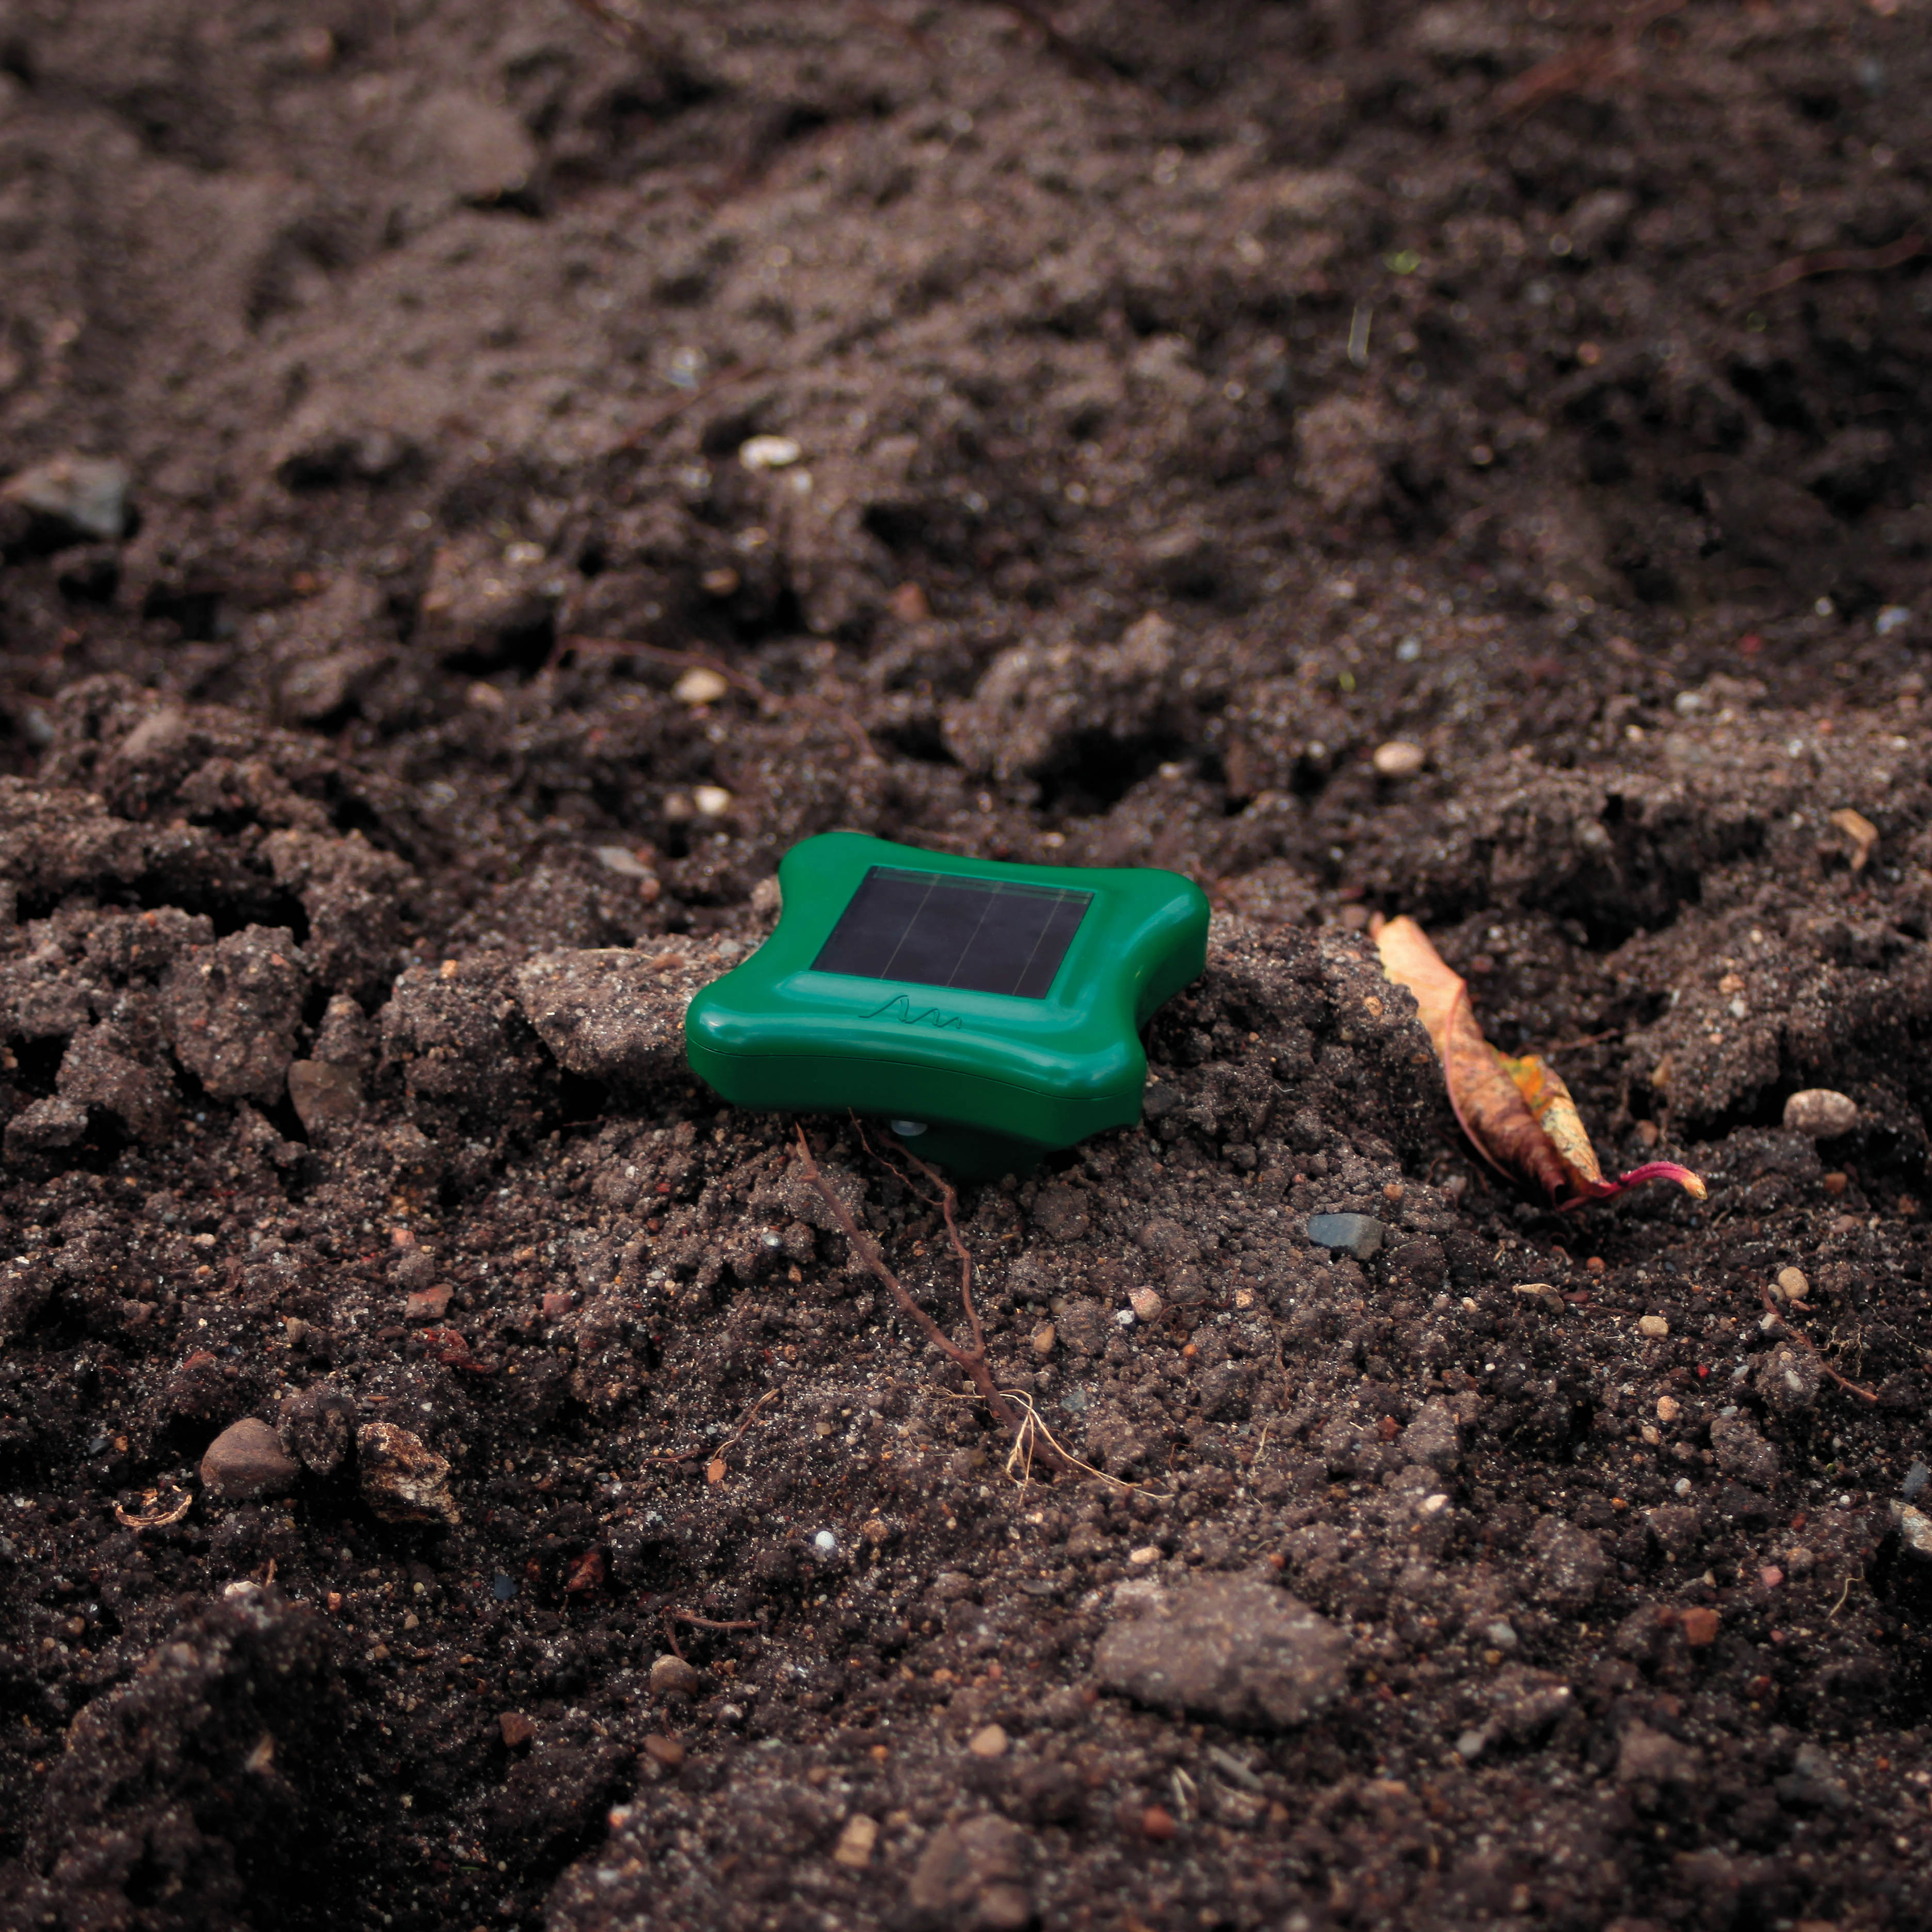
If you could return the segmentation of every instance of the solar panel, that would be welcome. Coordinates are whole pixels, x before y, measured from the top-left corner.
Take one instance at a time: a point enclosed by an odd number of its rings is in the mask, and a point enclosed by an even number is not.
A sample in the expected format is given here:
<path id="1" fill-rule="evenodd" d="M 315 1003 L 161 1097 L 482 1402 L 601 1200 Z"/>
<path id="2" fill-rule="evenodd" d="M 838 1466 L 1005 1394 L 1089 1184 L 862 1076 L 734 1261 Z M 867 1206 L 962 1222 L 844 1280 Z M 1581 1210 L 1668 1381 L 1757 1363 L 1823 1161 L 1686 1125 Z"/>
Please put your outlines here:
<path id="1" fill-rule="evenodd" d="M 816 971 L 1038 999 L 1046 998 L 1094 896 L 1090 892 L 971 876 L 874 866 L 868 869 L 813 964 Z"/>

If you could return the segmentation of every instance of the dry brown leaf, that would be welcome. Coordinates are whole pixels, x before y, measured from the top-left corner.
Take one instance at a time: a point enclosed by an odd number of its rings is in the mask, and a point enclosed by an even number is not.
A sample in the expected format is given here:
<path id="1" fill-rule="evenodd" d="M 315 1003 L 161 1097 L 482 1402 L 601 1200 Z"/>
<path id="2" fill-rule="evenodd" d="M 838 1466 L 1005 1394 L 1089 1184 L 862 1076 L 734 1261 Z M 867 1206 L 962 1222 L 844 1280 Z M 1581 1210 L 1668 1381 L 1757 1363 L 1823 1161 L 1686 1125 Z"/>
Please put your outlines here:
<path id="1" fill-rule="evenodd" d="M 1650 1180 L 1669 1178 L 1700 1199 L 1706 1192 L 1701 1178 L 1675 1162 L 1650 1162 L 1611 1180 L 1605 1180 L 1573 1098 L 1560 1077 L 1538 1055 L 1506 1058 L 1486 1041 L 1474 1018 L 1466 982 L 1447 965 L 1418 923 L 1405 916 L 1376 922 L 1372 928 L 1386 976 L 1411 991 L 1442 1063 L 1452 1108 L 1478 1153 L 1499 1171 L 1532 1182 L 1565 1208 L 1608 1197 Z"/>

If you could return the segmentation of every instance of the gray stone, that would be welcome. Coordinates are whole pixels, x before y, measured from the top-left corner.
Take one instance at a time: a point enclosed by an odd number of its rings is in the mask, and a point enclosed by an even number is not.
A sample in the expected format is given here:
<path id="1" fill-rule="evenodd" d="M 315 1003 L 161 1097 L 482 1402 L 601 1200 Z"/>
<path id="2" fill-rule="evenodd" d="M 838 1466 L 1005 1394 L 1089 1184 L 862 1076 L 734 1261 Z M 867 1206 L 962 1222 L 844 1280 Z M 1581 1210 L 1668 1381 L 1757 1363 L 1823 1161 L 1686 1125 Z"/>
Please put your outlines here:
<path id="1" fill-rule="evenodd" d="M 274 1430 L 259 1418 L 247 1418 L 236 1422 L 217 1436 L 204 1456 L 200 1471 L 203 1484 L 210 1492 L 226 1501 L 247 1501 L 286 1492 L 293 1487 L 299 1475 L 298 1466 L 284 1450 Z"/>
<path id="2" fill-rule="evenodd" d="M 327 1475 L 338 1469 L 346 1459 L 356 1435 L 357 1411 L 351 1398 L 334 1388 L 320 1384 L 285 1396 L 278 1414 L 279 1438 L 284 1448 L 316 1474 Z"/>
<path id="3" fill-rule="evenodd" d="M 734 963 L 688 940 L 654 940 L 638 950 L 608 948 L 540 954 L 518 970 L 514 977 L 518 1003 L 546 1048 L 567 1071 L 604 1083 L 634 1088 L 688 1081 L 683 1040 L 684 1012 L 693 993 Z"/>
<path id="4" fill-rule="evenodd" d="M 126 526 L 129 473 L 125 465 L 112 460 L 63 454 L 15 474 L 0 490 L 0 496 L 47 521 L 70 540 L 114 542 L 123 536 Z"/>
<path id="5" fill-rule="evenodd" d="M 361 1490 L 366 1504 L 380 1520 L 394 1524 L 443 1523 L 453 1526 L 460 1521 L 458 1508 L 447 1486 L 450 1465 L 410 1432 L 390 1423 L 375 1422 L 363 1425 L 356 1432 Z"/>
<path id="6" fill-rule="evenodd" d="M 1033 1904 L 1028 1885 L 1029 1841 L 1023 1828 L 997 1814 L 988 1812 L 940 1828 L 928 1839 L 912 1875 L 907 1901 L 920 1922 L 935 1926 L 981 1928 L 981 1932 L 1018 1932 L 1033 1917 Z"/>
<path id="7" fill-rule="evenodd" d="M 1901 1484 L 1900 1493 L 1906 1500 L 1910 1501 L 1916 1498 L 1932 1478 L 1932 1468 L 1922 1460 L 1915 1459 L 1910 1466 Z"/>
<path id="8" fill-rule="evenodd" d="M 1932 1563 L 1932 1518 L 1911 1504 L 1895 1500 L 1890 1504 L 1892 1516 L 1900 1532 L 1904 1547 L 1917 1558 Z"/>
<path id="9" fill-rule="evenodd" d="M 1714 1418 L 1710 1426 L 1711 1440 L 1718 1466 L 1724 1474 L 1754 1488 L 1767 1490 L 1776 1480 L 1780 1469 L 1778 1450 L 1765 1440 L 1748 1416 L 1739 1414 Z"/>
<path id="10" fill-rule="evenodd" d="M 1358 1260 L 1366 1261 L 1379 1252 L 1384 1238 L 1384 1226 L 1376 1218 L 1358 1214 L 1326 1213 L 1310 1216 L 1306 1225 L 1307 1238 L 1316 1246 L 1347 1252 Z"/>
<path id="11" fill-rule="evenodd" d="M 1786 1130 L 1816 1139 L 1832 1138 L 1847 1133 L 1856 1123 L 1859 1109 L 1849 1096 L 1831 1090 L 1814 1089 L 1797 1091 L 1787 1098 L 1782 1120 Z"/>
<path id="12" fill-rule="evenodd" d="M 1167 1588 L 1144 1586 L 1126 1598 L 1096 1648 L 1095 1670 L 1106 1686 L 1153 1706 L 1180 1708 L 1232 1724 L 1287 1726 L 1303 1722 L 1346 1689 L 1348 1643 L 1342 1632 L 1286 1593 L 1254 1578 L 1226 1574 L 1198 1576 Z"/>

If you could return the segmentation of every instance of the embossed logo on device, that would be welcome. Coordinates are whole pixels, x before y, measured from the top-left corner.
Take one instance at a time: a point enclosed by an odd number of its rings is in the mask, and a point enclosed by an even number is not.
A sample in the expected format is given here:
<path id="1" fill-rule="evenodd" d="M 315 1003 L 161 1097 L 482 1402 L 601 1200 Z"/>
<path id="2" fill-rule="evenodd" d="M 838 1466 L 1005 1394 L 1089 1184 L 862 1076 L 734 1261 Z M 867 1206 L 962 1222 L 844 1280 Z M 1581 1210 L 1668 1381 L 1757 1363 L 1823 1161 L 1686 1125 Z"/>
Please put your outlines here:
<path id="1" fill-rule="evenodd" d="M 926 1025 L 940 1030 L 964 1030 L 962 1016 L 948 1014 L 936 1006 L 914 1008 L 908 995 L 902 993 L 866 1015 L 868 1018 L 891 1017 L 905 1025 Z"/>

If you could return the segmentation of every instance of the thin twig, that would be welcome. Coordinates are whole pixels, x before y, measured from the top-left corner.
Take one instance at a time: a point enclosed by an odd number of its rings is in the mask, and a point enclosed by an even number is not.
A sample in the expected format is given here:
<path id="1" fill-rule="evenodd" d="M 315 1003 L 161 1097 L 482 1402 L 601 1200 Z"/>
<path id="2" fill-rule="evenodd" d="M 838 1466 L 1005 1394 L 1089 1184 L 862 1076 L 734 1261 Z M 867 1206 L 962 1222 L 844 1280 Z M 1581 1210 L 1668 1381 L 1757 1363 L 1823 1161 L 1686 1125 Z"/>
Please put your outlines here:
<path id="1" fill-rule="evenodd" d="M 775 1388 L 766 1390 L 749 1406 L 734 1432 L 712 1449 L 702 1447 L 674 1454 L 650 1454 L 640 1458 L 644 1462 L 670 1464 L 688 1461 L 703 1455 L 719 1456 L 742 1438 L 760 1409 L 780 1392 Z"/>
<path id="2" fill-rule="evenodd" d="M 1074 71 L 1094 80 L 1126 83 L 1145 93 L 1155 92 L 1146 81 L 1121 69 L 1107 58 L 1070 37 L 1056 24 L 1042 0 L 1000 0 L 1006 11 L 1022 19 L 1040 34 L 1048 50 Z"/>
<path id="3" fill-rule="evenodd" d="M 1780 1309 L 1767 1288 L 1760 1288 L 1760 1298 L 1766 1310 L 1777 1317 L 1790 1336 L 1809 1352 L 1820 1370 L 1839 1387 L 1876 1406 L 1880 1399 L 1875 1392 L 1849 1379 L 1832 1367 L 1808 1334 L 1792 1324 L 1784 1310 Z"/>
<path id="4" fill-rule="evenodd" d="M 758 362 L 731 365 L 694 388 L 667 401 L 645 416 L 606 452 L 610 454 L 635 448 L 662 428 L 726 388 L 770 372 L 768 365 Z"/>
<path id="5" fill-rule="evenodd" d="M 665 66 L 682 65 L 681 58 L 676 47 L 604 0 L 572 0 L 572 4 L 610 40 Z"/>
<path id="6" fill-rule="evenodd" d="M 1638 40 L 1650 25 L 1682 9 L 1687 0 L 1646 0 L 1628 17 L 1607 32 L 1536 64 L 1498 88 L 1493 98 L 1496 106 L 1502 115 L 1527 115 L 1547 100 L 1576 92 L 1597 79 L 1636 70 L 1630 62 Z"/>
<path id="7" fill-rule="evenodd" d="M 718 1621 L 668 1605 L 660 1607 L 659 1615 L 665 1638 L 672 1652 L 680 1660 L 688 1662 L 676 1635 L 676 1624 L 680 1622 L 704 1628 L 723 1631 L 754 1630 L 761 1628 L 755 1620 Z"/>
<path id="8" fill-rule="evenodd" d="M 1764 284 L 1739 298 L 1739 306 L 1754 303 L 1805 279 L 1828 274 L 1882 272 L 1903 265 L 1928 251 L 1928 238 L 1916 232 L 1885 248 L 1870 250 L 1838 250 L 1816 252 L 1796 256 L 1782 265 Z"/>
<path id="9" fill-rule="evenodd" d="M 965 1349 L 952 1340 L 911 1295 L 819 1169 L 802 1125 L 797 1128 L 798 1160 L 802 1176 L 823 1198 L 867 1269 L 884 1283 L 902 1311 L 937 1351 L 966 1376 L 977 1395 L 1003 1426 L 1018 1439 L 1030 1439 L 1037 1432 L 1048 1445 L 1044 1459 L 1056 1467 L 1076 1467 L 1034 1420 L 1020 1414 L 996 1386 L 986 1358 L 984 1338 L 971 1294 L 970 1255 L 958 1235 L 952 1212 L 955 1191 L 935 1171 L 914 1156 L 907 1156 L 942 1190 L 946 1224 L 962 1263 L 962 1292 L 974 1345 Z"/>
<path id="10" fill-rule="evenodd" d="M 1848 1599 L 1850 1591 L 1854 1580 L 1850 1574 L 1844 1577 L 1840 1598 L 1827 1614 L 1826 1621 L 1834 1620 Z"/>

